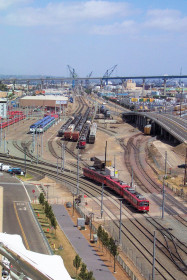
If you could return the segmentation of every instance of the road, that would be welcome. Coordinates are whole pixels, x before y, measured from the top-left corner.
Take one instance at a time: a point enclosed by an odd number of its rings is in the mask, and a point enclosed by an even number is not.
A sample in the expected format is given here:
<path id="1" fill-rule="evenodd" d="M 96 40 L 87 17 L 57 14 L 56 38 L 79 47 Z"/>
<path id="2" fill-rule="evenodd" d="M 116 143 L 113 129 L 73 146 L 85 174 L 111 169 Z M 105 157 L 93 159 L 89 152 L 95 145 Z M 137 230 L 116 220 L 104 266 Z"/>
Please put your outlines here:
<path id="1" fill-rule="evenodd" d="M 4 190 L 4 194 L 3 201 L 4 199 L 3 214 L 3 232 L 10 234 L 17 234 L 22 236 L 23 242 L 26 248 L 32 251 L 45 254 L 49 254 L 49 253 L 43 239 L 38 227 L 36 223 L 31 210 L 29 206 L 29 197 L 33 196 L 32 190 L 34 186 L 28 185 L 24 188 L 22 183 L 18 180 L 10 175 L 6 173 L 0 173 L 0 184 Z M 36 196 L 38 195 L 36 187 L 35 189 Z"/>

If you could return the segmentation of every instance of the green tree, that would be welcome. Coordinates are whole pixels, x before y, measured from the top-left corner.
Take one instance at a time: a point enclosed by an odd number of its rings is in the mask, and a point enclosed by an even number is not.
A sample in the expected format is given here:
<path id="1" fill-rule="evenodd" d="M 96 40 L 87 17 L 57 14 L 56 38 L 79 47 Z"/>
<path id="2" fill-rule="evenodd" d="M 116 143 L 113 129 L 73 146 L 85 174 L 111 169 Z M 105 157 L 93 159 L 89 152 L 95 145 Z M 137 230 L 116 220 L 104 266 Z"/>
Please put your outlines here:
<path id="1" fill-rule="evenodd" d="M 49 201 L 45 201 L 44 205 L 45 209 L 44 210 L 47 217 L 49 212 L 50 207 L 49 203 L 47 202 Z"/>
<path id="2" fill-rule="evenodd" d="M 103 231 L 103 244 L 105 247 L 106 248 L 110 247 L 109 246 L 109 237 L 107 232 L 105 231 Z"/>
<path id="3" fill-rule="evenodd" d="M 80 267 L 81 263 L 81 259 L 78 254 L 77 256 L 76 254 L 74 261 L 73 259 L 73 264 L 76 269 L 76 279 L 77 277 L 77 272 Z"/>
<path id="4" fill-rule="evenodd" d="M 116 244 L 115 243 L 114 239 L 112 238 L 110 238 L 109 243 L 109 245 L 110 251 L 114 258 L 114 273 L 115 271 L 115 267 L 116 257 L 118 254 L 118 248 Z"/>
<path id="5" fill-rule="evenodd" d="M 57 223 L 56 218 L 53 216 L 51 219 L 51 224 L 52 226 L 55 230 L 56 233 Z"/>
<path id="6" fill-rule="evenodd" d="M 86 278 L 85 280 L 95 280 L 95 278 L 93 276 L 93 272 L 91 271 L 87 273 Z"/>
<path id="7" fill-rule="evenodd" d="M 82 280 L 86 279 L 87 275 L 87 268 L 86 264 L 82 263 L 80 273 L 79 274 L 79 278 L 84 279 Z"/>
<path id="8" fill-rule="evenodd" d="M 99 239 L 100 242 L 102 238 L 102 234 L 103 230 L 101 225 L 100 224 L 97 230 L 97 235 Z"/>
<path id="9" fill-rule="evenodd" d="M 39 196 L 39 203 L 43 205 L 44 205 L 45 201 L 44 194 L 41 192 Z"/>

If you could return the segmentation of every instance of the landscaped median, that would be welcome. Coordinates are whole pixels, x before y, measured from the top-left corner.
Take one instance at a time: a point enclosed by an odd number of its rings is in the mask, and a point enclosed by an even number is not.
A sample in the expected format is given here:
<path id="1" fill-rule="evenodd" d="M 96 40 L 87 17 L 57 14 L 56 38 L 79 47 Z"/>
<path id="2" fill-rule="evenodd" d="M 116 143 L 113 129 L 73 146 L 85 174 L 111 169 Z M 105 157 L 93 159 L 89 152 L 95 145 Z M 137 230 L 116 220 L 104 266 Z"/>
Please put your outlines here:
<path id="1" fill-rule="evenodd" d="M 76 270 L 74 266 L 73 265 L 73 261 L 76 255 L 76 253 L 69 241 L 61 230 L 57 224 L 56 226 L 56 230 L 51 224 L 50 219 L 46 216 L 44 207 L 40 204 L 32 204 L 33 209 L 40 225 L 41 225 L 43 231 L 52 250 L 54 254 L 60 255 L 62 258 L 64 262 L 64 264 L 68 272 L 72 278 L 74 278 L 76 274 Z"/>
<path id="2" fill-rule="evenodd" d="M 64 262 L 64 264 L 68 272 L 73 279 L 85 280 L 95 280 L 92 271 L 87 271 L 86 265 L 82 262 L 80 257 L 76 253 L 74 249 L 69 241 L 63 232 L 59 227 L 51 207 L 44 197 L 43 193 L 40 193 L 39 200 L 40 204 L 32 204 L 32 207 L 39 223 L 51 248 L 53 253 L 61 256 Z M 78 274 L 79 270 L 81 272 Z M 79 260 L 77 263 L 77 259 Z"/>

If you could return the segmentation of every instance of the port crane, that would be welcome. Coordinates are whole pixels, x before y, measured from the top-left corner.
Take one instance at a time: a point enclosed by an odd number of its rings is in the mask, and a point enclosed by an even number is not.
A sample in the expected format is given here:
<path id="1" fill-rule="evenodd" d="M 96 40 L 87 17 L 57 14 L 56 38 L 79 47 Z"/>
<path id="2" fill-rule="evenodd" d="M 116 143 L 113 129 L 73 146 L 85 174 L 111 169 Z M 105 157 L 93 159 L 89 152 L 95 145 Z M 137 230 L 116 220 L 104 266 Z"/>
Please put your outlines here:
<path id="1" fill-rule="evenodd" d="M 92 70 L 89 74 L 89 76 L 88 74 L 86 78 L 89 78 L 85 80 L 85 84 L 86 88 L 88 88 L 90 83 L 89 79 L 92 75 L 93 71 Z"/>
<path id="2" fill-rule="evenodd" d="M 107 70 L 103 76 L 102 80 L 105 80 L 106 81 L 106 85 L 108 85 L 108 82 L 109 78 L 115 69 L 116 69 L 117 65 L 114 65 L 114 66 Z"/>
<path id="3" fill-rule="evenodd" d="M 72 83 L 72 88 L 76 87 L 75 86 L 75 79 L 78 77 L 77 73 L 76 73 L 74 68 L 73 68 L 69 65 L 67 65 L 68 69 L 70 73 L 70 76 L 73 78 Z"/>

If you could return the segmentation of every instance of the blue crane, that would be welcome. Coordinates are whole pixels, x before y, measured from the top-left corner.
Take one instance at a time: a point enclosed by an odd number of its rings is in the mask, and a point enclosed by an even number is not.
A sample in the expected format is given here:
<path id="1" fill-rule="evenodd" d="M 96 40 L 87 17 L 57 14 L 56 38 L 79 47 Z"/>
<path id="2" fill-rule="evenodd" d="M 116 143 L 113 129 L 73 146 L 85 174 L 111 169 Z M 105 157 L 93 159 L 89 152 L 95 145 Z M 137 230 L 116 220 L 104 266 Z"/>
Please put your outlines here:
<path id="1" fill-rule="evenodd" d="M 68 69 L 69 69 L 70 75 L 73 79 L 72 82 L 72 88 L 76 87 L 75 86 L 75 80 L 78 76 L 76 73 L 74 68 L 73 68 L 69 65 L 67 65 Z"/>
<path id="2" fill-rule="evenodd" d="M 107 81 L 106 82 L 106 85 L 108 85 L 108 82 L 109 78 L 117 66 L 118 65 L 114 65 L 114 66 L 107 70 L 103 76 L 103 80 Z"/>
<path id="3" fill-rule="evenodd" d="M 89 79 L 86 79 L 85 82 L 86 89 L 87 88 L 89 87 L 89 83 L 90 83 Z M 90 74 L 86 76 L 86 78 L 90 78 L 92 75 L 93 71 L 89 73 Z"/>

